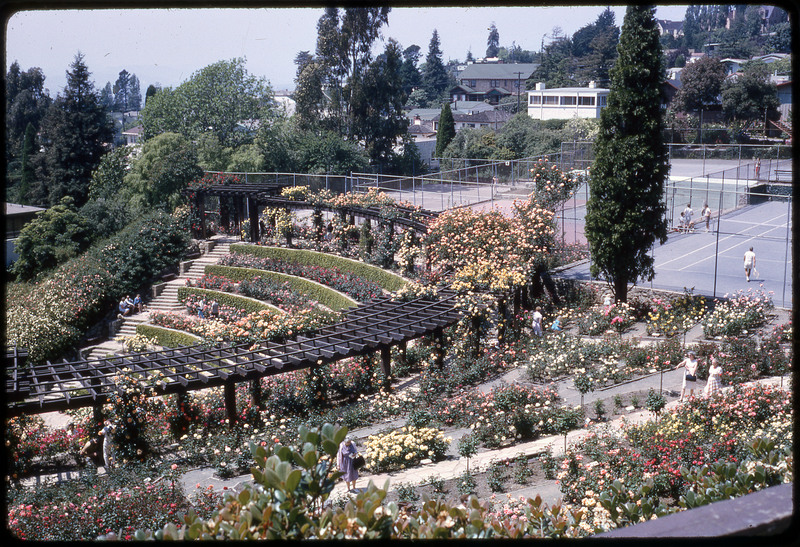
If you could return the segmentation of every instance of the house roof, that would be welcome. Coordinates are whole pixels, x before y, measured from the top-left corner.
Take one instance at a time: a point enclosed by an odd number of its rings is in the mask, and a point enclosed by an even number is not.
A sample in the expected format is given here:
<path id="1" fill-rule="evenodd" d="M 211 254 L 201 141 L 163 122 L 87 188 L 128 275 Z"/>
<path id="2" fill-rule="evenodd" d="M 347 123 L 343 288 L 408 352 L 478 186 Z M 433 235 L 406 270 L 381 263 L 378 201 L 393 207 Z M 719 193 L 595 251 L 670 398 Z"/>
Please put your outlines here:
<path id="1" fill-rule="evenodd" d="M 463 101 L 459 100 L 451 102 L 451 107 L 452 111 L 473 112 L 487 111 L 496 109 L 493 105 L 483 101 Z"/>
<path id="2" fill-rule="evenodd" d="M 35 213 L 46 210 L 45 208 L 11 203 L 5 202 L 5 215 L 10 216 L 26 214 Z"/>
<path id="3" fill-rule="evenodd" d="M 421 120 L 432 120 L 441 113 L 441 109 L 421 108 L 415 108 L 406 113 L 406 117 L 413 121 L 414 117 L 419 116 Z"/>
<path id="4" fill-rule="evenodd" d="M 143 127 L 142 125 L 138 125 L 138 126 L 133 127 L 126 130 L 122 132 L 122 135 L 126 135 L 137 136 L 141 135 L 143 131 Z"/>
<path id="5" fill-rule="evenodd" d="M 467 123 L 491 123 L 504 122 L 511 118 L 511 113 L 501 110 L 490 110 L 492 111 L 477 112 L 472 114 L 457 112 L 459 113 L 453 112 L 454 122 Z M 439 117 L 438 116 L 434 119 L 438 121 Z"/>
<path id="6" fill-rule="evenodd" d="M 476 63 L 467 66 L 459 75 L 459 79 L 516 79 L 527 80 L 540 64 L 536 63 L 516 63 L 514 64 Z M 523 72 L 519 75 L 515 73 Z"/>

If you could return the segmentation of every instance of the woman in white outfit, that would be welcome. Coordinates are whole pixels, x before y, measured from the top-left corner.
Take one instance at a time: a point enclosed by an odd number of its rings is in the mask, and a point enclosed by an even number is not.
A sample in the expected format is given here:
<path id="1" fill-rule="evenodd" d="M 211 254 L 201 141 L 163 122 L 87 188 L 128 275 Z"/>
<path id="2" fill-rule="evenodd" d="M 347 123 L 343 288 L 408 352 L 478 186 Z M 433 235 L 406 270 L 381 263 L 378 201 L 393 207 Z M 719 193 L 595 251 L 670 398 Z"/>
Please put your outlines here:
<path id="1" fill-rule="evenodd" d="M 721 375 L 722 371 L 721 367 L 717 362 L 715 356 L 712 355 L 710 359 L 708 380 L 704 390 L 704 397 L 710 397 L 719 392 L 721 388 Z"/>

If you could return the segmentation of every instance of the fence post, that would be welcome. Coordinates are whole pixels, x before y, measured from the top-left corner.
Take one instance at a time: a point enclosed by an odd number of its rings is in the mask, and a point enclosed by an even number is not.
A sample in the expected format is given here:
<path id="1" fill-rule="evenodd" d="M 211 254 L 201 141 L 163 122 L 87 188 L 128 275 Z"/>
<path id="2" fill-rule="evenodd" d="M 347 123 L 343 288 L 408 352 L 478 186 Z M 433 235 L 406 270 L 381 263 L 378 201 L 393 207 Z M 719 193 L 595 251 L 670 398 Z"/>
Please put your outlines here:
<path id="1" fill-rule="evenodd" d="M 790 238 L 789 221 L 791 217 L 791 206 L 792 196 L 789 196 L 787 203 L 788 207 L 787 208 L 786 234 L 785 247 L 784 272 L 784 277 L 782 295 L 782 306 L 786 308 L 785 296 L 787 279 L 788 257 L 788 251 L 790 243 Z"/>

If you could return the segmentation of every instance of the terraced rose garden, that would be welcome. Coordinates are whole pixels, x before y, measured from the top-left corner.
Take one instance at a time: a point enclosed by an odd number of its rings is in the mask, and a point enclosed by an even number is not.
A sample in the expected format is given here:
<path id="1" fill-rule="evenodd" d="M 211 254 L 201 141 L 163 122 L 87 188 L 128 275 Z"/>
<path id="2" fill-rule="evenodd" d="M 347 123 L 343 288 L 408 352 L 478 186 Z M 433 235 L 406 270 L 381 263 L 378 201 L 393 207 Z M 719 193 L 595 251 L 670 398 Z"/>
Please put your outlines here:
<path id="1" fill-rule="evenodd" d="M 255 534 L 264 537 L 581 537 L 792 480 L 791 392 L 776 388 L 744 386 L 747 382 L 792 371 L 791 322 L 764 329 L 774 314 L 769 295 L 755 290 L 713 303 L 692 294 L 636 293 L 626 305 L 604 306 L 596 286 L 559 282 L 560 307 L 546 294 L 529 294 L 528 307 L 543 306 L 546 328 L 559 316 L 565 329 L 531 337 L 529 312 L 499 314 L 483 291 L 509 289 L 525 283 L 532 264 L 552 262 L 553 253 L 543 252 L 555 244 L 551 214 L 533 199 L 519 205 L 514 219 L 494 213 L 451 212 L 433 222 L 427 239 L 435 269 L 424 271 L 420 252 L 414 268 L 400 268 L 410 281 L 404 292 L 434 294 L 429 284 L 448 269 L 464 295 L 460 304 L 467 317 L 444 333 L 444 366 L 434 367 L 435 340 L 426 337 L 410 343 L 404 352 L 392 347 L 392 378 L 384 378 L 377 355 L 361 356 L 236 386 L 237 423 L 228 424 L 222 388 L 153 398 L 130 371 L 120 371 L 121 394 L 106 410 L 118 423 L 119 466 L 102 476 L 78 451 L 92 434 L 90 410 L 71 411 L 71 429 L 52 431 L 35 415 L 6 421 L 8 528 L 15 536 L 27 539 L 141 538 L 158 529 L 161 537 L 226 534 L 224 526 L 239 527 L 243 506 L 260 515 L 266 499 L 287 504 L 274 514 L 294 516 L 267 522 Z M 487 471 L 447 481 L 433 477 L 418 485 L 393 485 L 389 498 L 380 485 L 347 498 L 325 500 L 337 478 L 329 465 L 344 431 L 379 425 L 379 433 L 362 440 L 369 473 L 392 471 L 452 456 L 455 431 L 482 452 L 548 436 L 560 436 L 584 424 L 590 410 L 563 404 L 557 383 L 583 378 L 594 390 L 673 368 L 687 349 L 682 335 L 701 324 L 707 339 L 689 344 L 701 358 L 700 379 L 707 377 L 706 357 L 715 352 L 724 370 L 723 383 L 735 388 L 712 399 L 696 399 L 645 424 L 612 431 L 595 415 L 596 428 L 559 459 L 547 453 L 495 462 Z M 226 266 L 266 272 L 244 280 L 210 273 L 190 288 L 251 298 L 280 308 L 250 311 L 225 303 L 216 319 L 201 319 L 186 312 L 151 315 L 152 324 L 198 336 L 204 343 L 251 342 L 310 332 L 341 317 L 302 292 L 265 278 L 274 268 L 333 288 L 363 302 L 385 292 L 375 280 L 309 265 L 281 263 L 236 252 L 224 260 Z M 222 478 L 251 473 L 261 491 L 246 487 L 244 493 L 184 492 L 177 476 L 200 465 L 210 467 Z M 509 500 L 500 495 L 510 484 L 526 484 L 533 478 L 560 481 L 564 504 L 558 510 L 538 500 Z M 20 484 L 25 477 L 66 468 L 81 469 L 82 479 L 33 489 Z M 314 239 L 317 230 L 299 221 L 291 239 L 295 246 L 345 248 L 337 238 L 323 244 Z M 403 240 L 378 229 L 380 253 L 365 243 L 347 245 L 378 261 Z M 517 383 L 480 388 L 514 369 L 524 372 Z M 348 203 L 387 203 L 384 196 L 342 197 Z M 340 226 L 334 233 L 352 240 L 352 231 Z M 483 493 L 462 505 L 461 494 Z M 189 291 L 183 303 L 191 305 L 197 297 Z M 544 171 L 559 181 L 564 174 Z M 416 498 L 422 490 L 433 500 Z M 157 346 L 157 338 L 140 342 Z"/>

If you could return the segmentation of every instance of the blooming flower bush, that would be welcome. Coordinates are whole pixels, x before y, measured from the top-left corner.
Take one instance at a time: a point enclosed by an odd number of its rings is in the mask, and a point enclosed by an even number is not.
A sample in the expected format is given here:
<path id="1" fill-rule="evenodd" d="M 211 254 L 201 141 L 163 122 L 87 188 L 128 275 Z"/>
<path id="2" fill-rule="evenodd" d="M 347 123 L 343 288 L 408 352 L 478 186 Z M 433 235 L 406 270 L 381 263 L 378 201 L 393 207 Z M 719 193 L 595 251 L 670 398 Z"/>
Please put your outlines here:
<path id="1" fill-rule="evenodd" d="M 706 307 L 704 297 L 693 295 L 691 291 L 685 290 L 683 295 L 675 299 L 661 298 L 654 298 L 651 305 L 651 309 L 647 315 L 647 333 L 653 335 L 661 335 L 669 337 L 688 331 L 691 327 L 702 319 L 706 313 Z"/>
<path id="2" fill-rule="evenodd" d="M 741 290 L 734 294 L 725 296 L 726 301 L 715 300 L 714 310 L 703 321 L 704 337 L 709 338 L 746 334 L 750 331 L 756 329 L 765 323 L 769 312 L 773 307 L 771 296 L 762 290 L 754 291 L 750 289 L 746 292 Z"/>
<path id="3" fill-rule="evenodd" d="M 419 465 L 423 459 L 438 461 L 444 459 L 449 444 L 452 440 L 444 437 L 442 431 L 432 428 L 417 428 L 408 426 L 386 434 L 370 435 L 365 444 L 364 456 L 367 462 L 366 466 L 369 471 L 377 473 L 402 469 Z"/>

